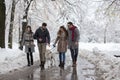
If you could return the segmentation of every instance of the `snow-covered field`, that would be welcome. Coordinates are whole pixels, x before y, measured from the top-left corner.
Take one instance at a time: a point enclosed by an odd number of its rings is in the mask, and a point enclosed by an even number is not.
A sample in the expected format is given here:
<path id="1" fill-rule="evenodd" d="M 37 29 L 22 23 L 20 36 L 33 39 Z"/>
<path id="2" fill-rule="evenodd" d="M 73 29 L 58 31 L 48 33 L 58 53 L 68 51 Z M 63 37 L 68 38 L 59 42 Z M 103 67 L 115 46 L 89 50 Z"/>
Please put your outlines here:
<path id="1" fill-rule="evenodd" d="M 119 72 L 120 60 L 119 58 L 116 58 L 112 55 L 120 55 L 120 44 L 109 43 L 107 44 L 90 43 L 80 43 L 80 47 L 79 56 L 80 56 L 86 59 L 92 63 L 95 64 L 98 71 L 98 72 L 97 76 L 98 74 L 102 80 L 119 80 L 120 78 Z M 10 49 L 0 49 L 0 55 L 1 53 L 0 60 L 0 74 L 2 74 L 6 73 L 10 71 L 15 71 L 13 70 L 19 69 L 27 65 L 26 54 L 27 53 L 23 53 L 25 52 L 18 49 L 18 45 L 16 44 L 14 44 L 14 48 L 12 50 Z M 36 46 L 36 52 L 32 54 L 34 54 L 34 61 L 35 61 L 39 60 L 39 56 L 38 51 Z"/>

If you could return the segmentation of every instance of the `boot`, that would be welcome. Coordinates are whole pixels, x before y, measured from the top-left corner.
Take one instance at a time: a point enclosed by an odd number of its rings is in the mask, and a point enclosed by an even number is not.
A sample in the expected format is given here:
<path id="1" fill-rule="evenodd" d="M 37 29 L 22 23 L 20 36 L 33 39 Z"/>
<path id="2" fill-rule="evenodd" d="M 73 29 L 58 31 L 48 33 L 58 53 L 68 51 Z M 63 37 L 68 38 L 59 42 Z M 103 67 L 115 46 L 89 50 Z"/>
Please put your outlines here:
<path id="1" fill-rule="evenodd" d="M 33 65 L 33 61 L 31 61 L 31 65 Z"/>
<path id="2" fill-rule="evenodd" d="M 72 67 L 76 67 L 76 61 L 73 61 L 73 63 Z"/>
<path id="3" fill-rule="evenodd" d="M 42 60 L 40 65 L 41 69 L 44 69 L 44 66 L 45 62 L 43 61 Z"/>
<path id="4" fill-rule="evenodd" d="M 59 67 L 61 67 L 62 63 L 60 60 Z"/>
<path id="5" fill-rule="evenodd" d="M 34 54 L 30 53 L 31 61 L 31 65 L 33 65 L 33 55 Z"/>
<path id="6" fill-rule="evenodd" d="M 33 63 L 33 59 L 31 59 L 31 65 L 35 64 Z"/>
<path id="7" fill-rule="evenodd" d="M 27 53 L 27 59 L 28 65 L 26 66 L 30 66 L 30 64 L 29 53 Z"/>
<path id="8" fill-rule="evenodd" d="M 42 67 L 44 68 L 45 62 L 43 61 Z"/>
<path id="9" fill-rule="evenodd" d="M 30 66 L 30 64 L 26 65 L 29 66 Z"/>
<path id="10" fill-rule="evenodd" d="M 60 68 L 64 70 L 64 63 L 62 61 Z"/>
<path id="11" fill-rule="evenodd" d="M 28 65 L 26 66 L 30 66 L 30 61 L 28 59 Z"/>
<path id="12" fill-rule="evenodd" d="M 40 68 L 43 64 L 43 61 L 41 61 L 40 66 Z"/>
<path id="13" fill-rule="evenodd" d="M 61 65 L 62 68 L 64 68 L 64 62 L 62 62 Z"/>

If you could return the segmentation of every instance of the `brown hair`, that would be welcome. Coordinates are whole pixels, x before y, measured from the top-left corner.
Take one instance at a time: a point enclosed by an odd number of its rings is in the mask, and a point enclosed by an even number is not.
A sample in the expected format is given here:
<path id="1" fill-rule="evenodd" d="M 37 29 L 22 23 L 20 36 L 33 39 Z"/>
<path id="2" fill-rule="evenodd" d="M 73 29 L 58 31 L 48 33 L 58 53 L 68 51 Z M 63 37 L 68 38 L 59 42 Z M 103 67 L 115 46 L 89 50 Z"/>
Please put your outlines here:
<path id="1" fill-rule="evenodd" d="M 27 28 L 30 28 L 30 33 L 32 33 L 31 25 L 30 27 L 29 24 L 26 28 L 27 31 Z"/>
<path id="2" fill-rule="evenodd" d="M 42 23 L 42 26 L 47 26 L 47 23 Z"/>
<path id="3" fill-rule="evenodd" d="M 61 29 L 62 28 L 64 31 L 67 38 L 68 36 L 68 32 L 64 26 L 60 26 Z M 56 34 L 61 35 L 62 32 L 61 32 L 60 28 L 58 32 L 58 33 Z"/>

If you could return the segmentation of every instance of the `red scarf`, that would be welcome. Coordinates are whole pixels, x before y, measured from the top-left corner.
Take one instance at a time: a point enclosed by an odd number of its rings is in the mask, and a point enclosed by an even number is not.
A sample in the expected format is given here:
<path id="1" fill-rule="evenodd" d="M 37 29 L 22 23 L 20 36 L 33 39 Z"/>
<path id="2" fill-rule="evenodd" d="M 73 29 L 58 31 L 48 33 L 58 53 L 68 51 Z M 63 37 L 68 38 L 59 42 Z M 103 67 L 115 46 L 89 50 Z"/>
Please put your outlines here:
<path id="1" fill-rule="evenodd" d="M 71 27 L 70 29 L 72 32 L 72 41 L 74 41 L 75 34 L 75 30 L 76 26 Z"/>

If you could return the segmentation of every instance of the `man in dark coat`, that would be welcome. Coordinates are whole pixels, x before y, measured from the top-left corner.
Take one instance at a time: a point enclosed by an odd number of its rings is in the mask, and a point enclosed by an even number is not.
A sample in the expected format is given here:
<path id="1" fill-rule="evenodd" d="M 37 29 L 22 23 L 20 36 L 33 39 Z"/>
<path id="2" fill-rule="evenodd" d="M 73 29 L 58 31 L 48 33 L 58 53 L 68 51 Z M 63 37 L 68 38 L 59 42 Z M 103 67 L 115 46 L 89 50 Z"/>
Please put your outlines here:
<path id="1" fill-rule="evenodd" d="M 46 44 L 47 42 L 49 47 L 50 45 L 50 35 L 48 29 L 46 28 L 47 24 L 46 23 L 42 23 L 42 26 L 37 29 L 34 35 L 34 39 L 37 39 L 38 46 L 40 59 L 40 64 L 41 68 L 44 68 L 45 60 Z"/>
<path id="2" fill-rule="evenodd" d="M 68 22 L 67 24 L 68 28 L 68 46 L 71 52 L 72 61 L 73 63 L 73 67 L 77 66 L 76 65 L 78 53 L 79 42 L 80 34 L 78 28 L 75 26 L 74 26 L 72 22 Z"/>

